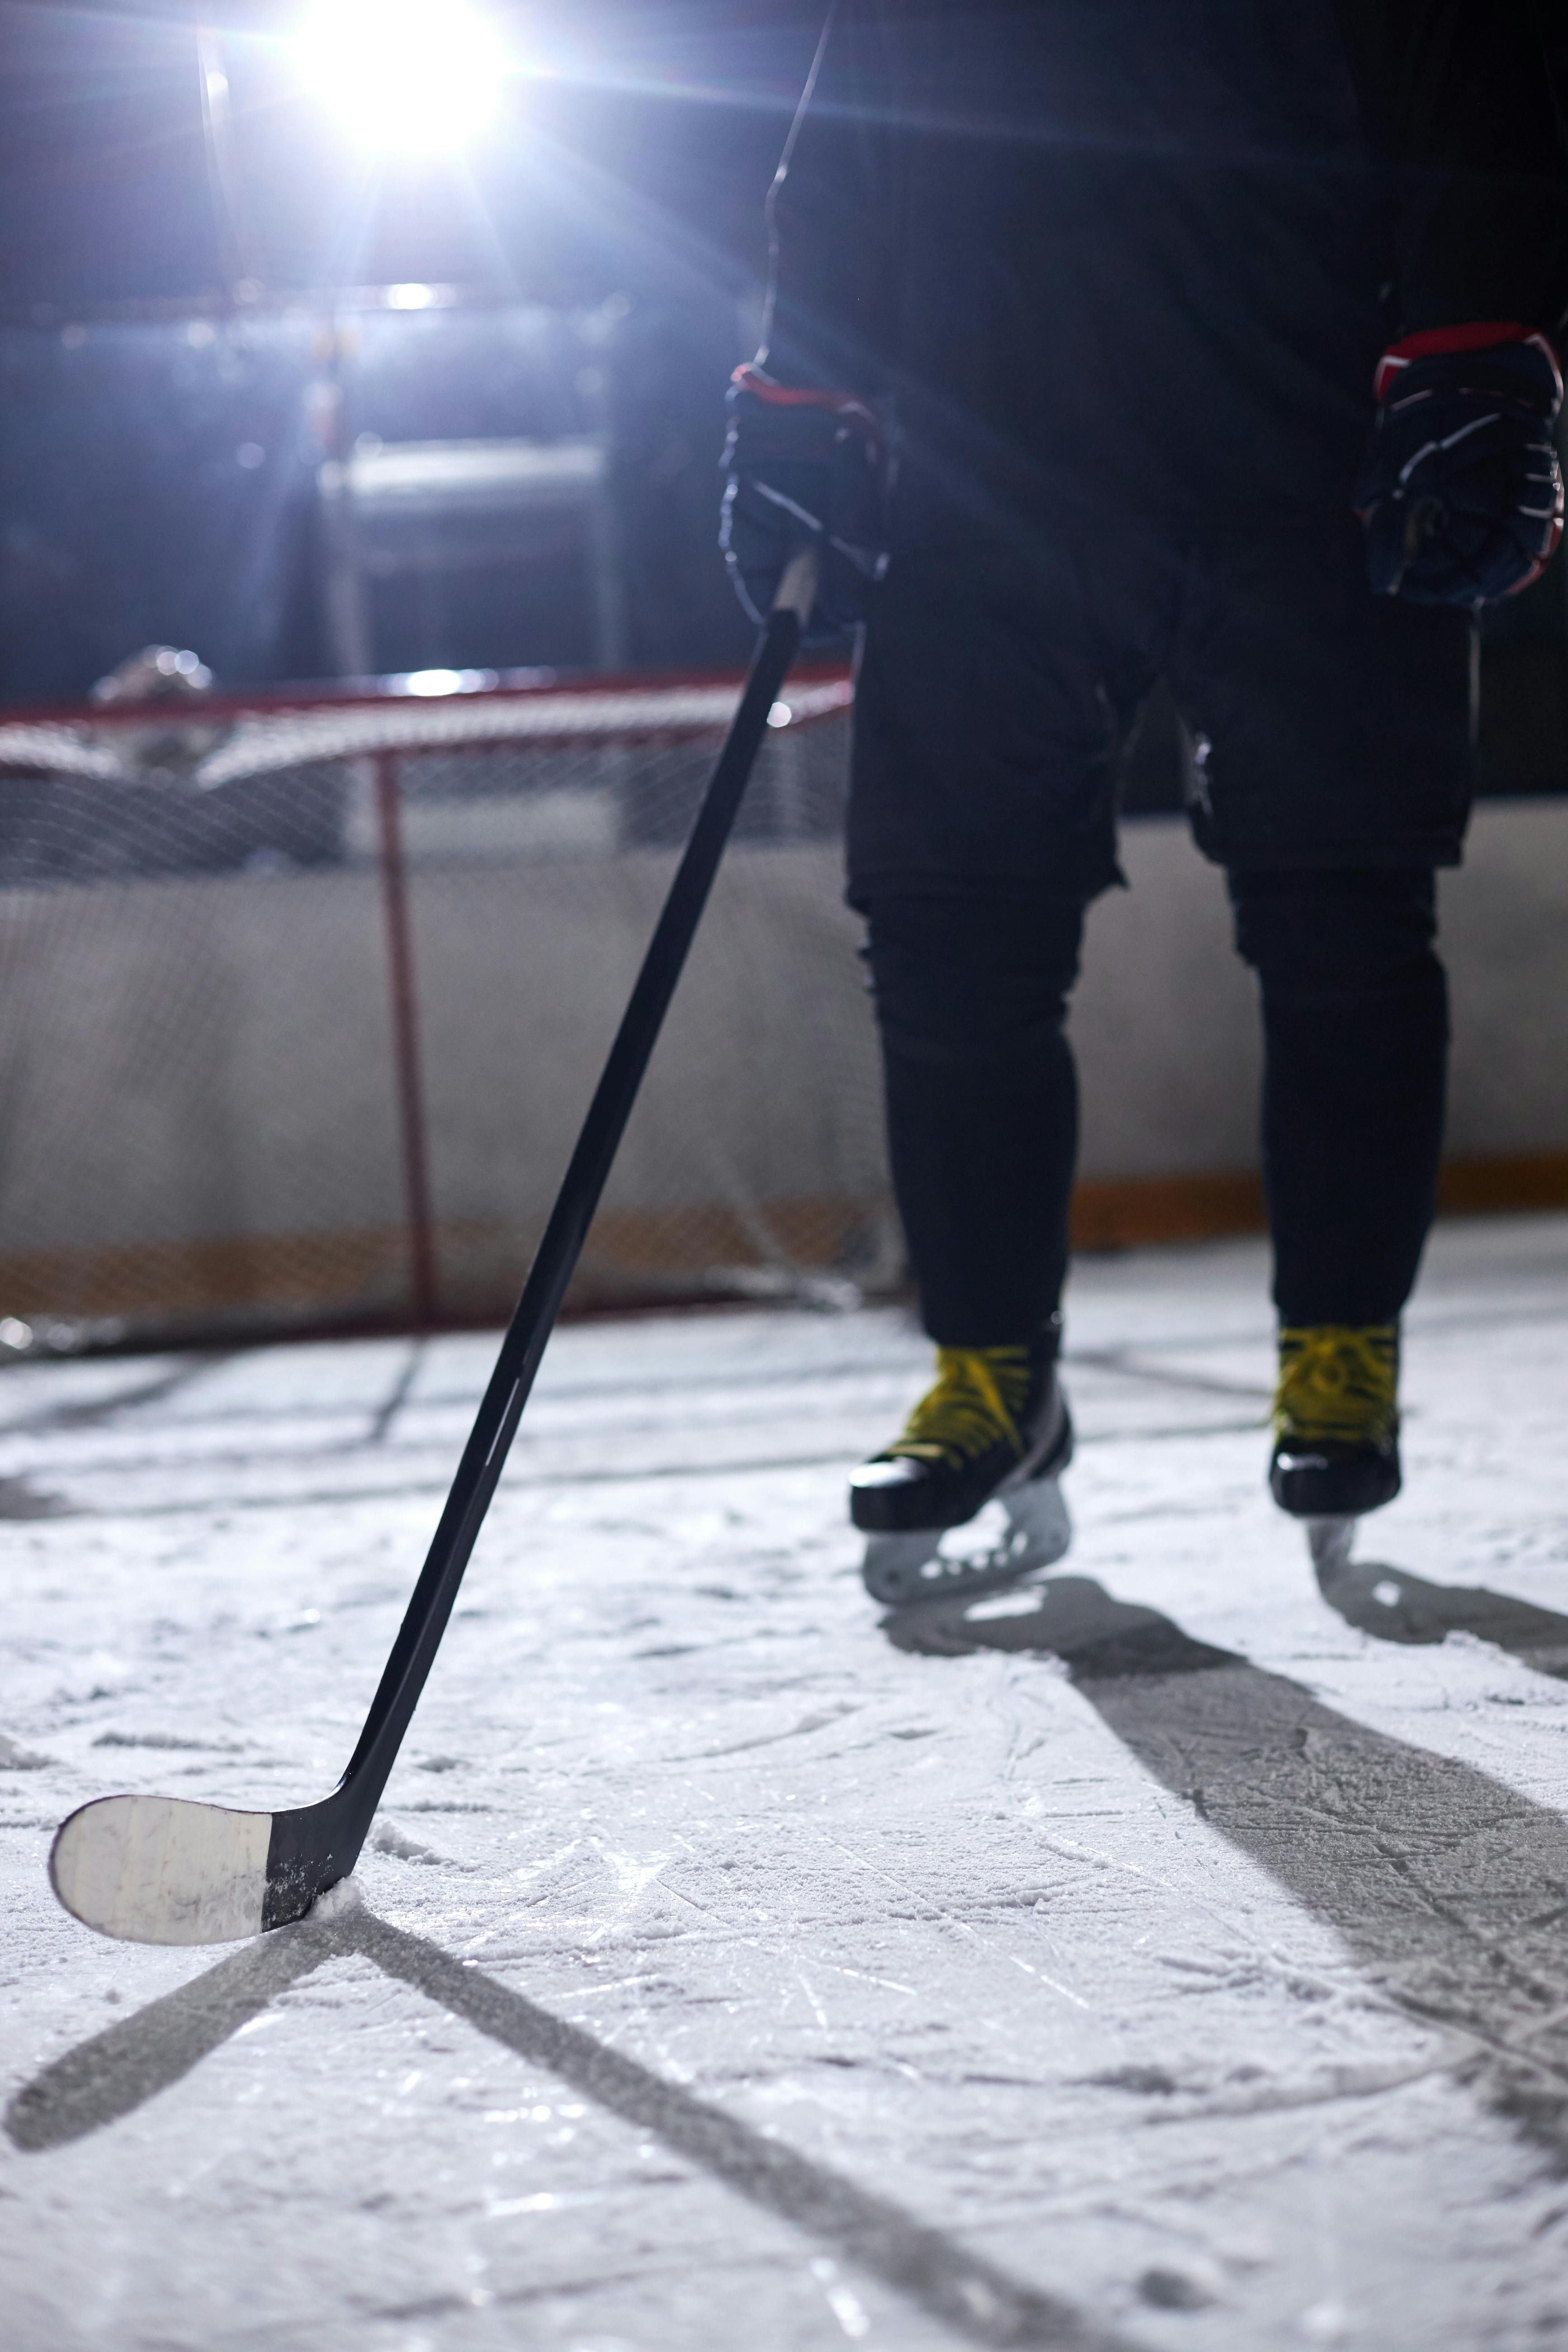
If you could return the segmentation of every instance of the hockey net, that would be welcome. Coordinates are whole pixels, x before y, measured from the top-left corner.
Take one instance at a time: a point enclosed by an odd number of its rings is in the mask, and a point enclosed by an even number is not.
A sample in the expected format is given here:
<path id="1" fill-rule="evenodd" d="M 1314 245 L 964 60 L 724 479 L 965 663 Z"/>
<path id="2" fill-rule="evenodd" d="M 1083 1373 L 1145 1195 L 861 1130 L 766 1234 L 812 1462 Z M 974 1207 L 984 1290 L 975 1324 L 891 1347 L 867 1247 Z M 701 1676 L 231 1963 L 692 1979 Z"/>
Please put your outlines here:
<path id="1" fill-rule="evenodd" d="M 450 691 L 13 716 L 0 735 L 0 1349 L 194 1334 L 440 1323 L 505 1316 L 525 1273 L 739 689 L 732 679 L 463 691 Z M 843 674 L 804 672 L 776 707 L 732 842 L 583 1260 L 578 1304 L 778 1294 L 847 1301 L 896 1277 L 869 1017 L 840 878 L 849 686 Z"/>

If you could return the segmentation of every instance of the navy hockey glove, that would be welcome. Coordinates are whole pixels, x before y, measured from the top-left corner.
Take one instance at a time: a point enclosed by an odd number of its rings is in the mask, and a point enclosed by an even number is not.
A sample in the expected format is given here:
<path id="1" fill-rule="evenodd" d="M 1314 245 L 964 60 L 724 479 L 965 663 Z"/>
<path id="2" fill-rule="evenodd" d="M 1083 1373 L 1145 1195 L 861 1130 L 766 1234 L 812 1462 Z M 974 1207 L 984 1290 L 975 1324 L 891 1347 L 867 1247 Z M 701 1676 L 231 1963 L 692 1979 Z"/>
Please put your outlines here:
<path id="1" fill-rule="evenodd" d="M 853 394 L 780 386 L 752 364 L 736 369 L 728 395 L 730 424 L 723 461 L 728 471 L 720 541 L 738 595 L 753 621 L 765 621 L 789 557 L 808 545 L 819 551 L 819 587 L 812 616 L 803 635 L 805 644 L 825 642 L 853 627 L 864 615 L 866 589 L 885 570 L 883 442 L 874 414 Z"/>
<path id="2" fill-rule="evenodd" d="M 1377 417 L 1357 488 L 1356 506 L 1366 530 L 1368 572 L 1374 591 L 1416 602 L 1471 606 L 1517 593 L 1539 577 L 1562 534 L 1564 488 L 1552 436 L 1563 387 L 1555 355 L 1544 336 L 1516 324 L 1487 322 L 1414 333 L 1384 352 L 1376 373 Z"/>

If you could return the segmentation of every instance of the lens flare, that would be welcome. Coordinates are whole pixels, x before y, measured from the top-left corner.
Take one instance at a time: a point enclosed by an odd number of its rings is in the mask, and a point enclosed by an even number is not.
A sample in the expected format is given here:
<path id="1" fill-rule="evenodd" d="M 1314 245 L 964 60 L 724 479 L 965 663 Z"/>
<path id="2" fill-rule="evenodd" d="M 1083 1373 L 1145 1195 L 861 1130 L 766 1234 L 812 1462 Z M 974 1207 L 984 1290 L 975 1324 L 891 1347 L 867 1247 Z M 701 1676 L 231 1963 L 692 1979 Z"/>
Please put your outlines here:
<path id="1" fill-rule="evenodd" d="M 484 127 L 498 105 L 506 63 L 497 34 L 482 16 L 452 0 L 322 0 L 290 45 L 306 83 L 330 106 L 346 131 L 369 148 L 429 152 L 460 146 Z"/>

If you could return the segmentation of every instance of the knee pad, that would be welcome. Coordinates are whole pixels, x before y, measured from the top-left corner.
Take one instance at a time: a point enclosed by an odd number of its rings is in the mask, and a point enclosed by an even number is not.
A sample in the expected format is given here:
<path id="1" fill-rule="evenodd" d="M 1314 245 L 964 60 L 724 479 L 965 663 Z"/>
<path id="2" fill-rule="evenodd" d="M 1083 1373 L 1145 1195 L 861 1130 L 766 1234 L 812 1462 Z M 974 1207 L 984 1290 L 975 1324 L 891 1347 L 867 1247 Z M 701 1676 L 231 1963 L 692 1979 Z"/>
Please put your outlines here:
<path id="1" fill-rule="evenodd" d="M 1436 875 L 1426 866 L 1322 871 L 1234 871 L 1228 876 L 1237 952 L 1257 971 L 1268 999 L 1323 1006 L 1350 1004 L 1384 992 L 1442 983 L 1442 968 L 1436 953 Z"/>
<path id="2" fill-rule="evenodd" d="M 869 904 L 864 959 L 885 1046 L 901 1057 L 953 1066 L 1030 1061 L 1061 1034 L 1068 992 L 1077 976 L 1084 913 L 1083 900 L 1031 896 L 1026 898 L 978 895 L 879 897 Z"/>

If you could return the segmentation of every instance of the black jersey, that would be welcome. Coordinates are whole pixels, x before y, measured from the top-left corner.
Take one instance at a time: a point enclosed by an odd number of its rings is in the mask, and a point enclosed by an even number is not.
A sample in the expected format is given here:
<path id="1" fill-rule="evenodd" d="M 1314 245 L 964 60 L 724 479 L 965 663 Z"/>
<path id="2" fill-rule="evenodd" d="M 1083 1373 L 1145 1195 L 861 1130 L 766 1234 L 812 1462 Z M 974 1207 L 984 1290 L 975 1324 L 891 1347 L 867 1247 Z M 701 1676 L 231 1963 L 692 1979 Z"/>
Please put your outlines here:
<path id="1" fill-rule="evenodd" d="M 1568 303 L 1568 173 L 1562 116 L 1562 0 L 1040 0 L 1007 6 L 970 0 L 840 0 L 826 30 L 817 79 L 773 198 L 774 259 L 767 358 L 786 379 L 843 383 L 889 406 L 903 431 L 900 539 L 965 530 L 986 513 L 1083 511 L 1114 499 L 1142 512 L 1229 517 L 1346 501 L 1370 417 L 1376 354 L 1398 333 L 1468 319 L 1518 320 L 1553 330 Z"/>

